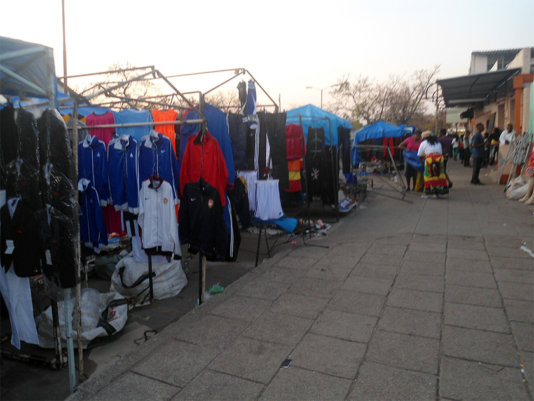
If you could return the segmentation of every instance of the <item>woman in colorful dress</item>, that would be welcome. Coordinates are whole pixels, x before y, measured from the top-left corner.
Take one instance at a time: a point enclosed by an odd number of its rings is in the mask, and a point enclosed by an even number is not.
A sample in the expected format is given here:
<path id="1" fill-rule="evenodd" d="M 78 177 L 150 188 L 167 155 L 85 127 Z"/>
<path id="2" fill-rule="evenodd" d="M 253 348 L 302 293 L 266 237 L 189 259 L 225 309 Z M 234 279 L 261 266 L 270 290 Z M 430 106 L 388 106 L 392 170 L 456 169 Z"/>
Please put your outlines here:
<path id="1" fill-rule="evenodd" d="M 436 197 L 441 194 L 448 194 L 448 184 L 444 167 L 444 158 L 442 154 L 442 147 L 437 137 L 430 131 L 425 131 L 422 135 L 423 142 L 421 144 L 418 151 L 418 156 L 421 157 L 424 163 L 424 192 L 423 198 L 428 198 L 429 195 Z"/>

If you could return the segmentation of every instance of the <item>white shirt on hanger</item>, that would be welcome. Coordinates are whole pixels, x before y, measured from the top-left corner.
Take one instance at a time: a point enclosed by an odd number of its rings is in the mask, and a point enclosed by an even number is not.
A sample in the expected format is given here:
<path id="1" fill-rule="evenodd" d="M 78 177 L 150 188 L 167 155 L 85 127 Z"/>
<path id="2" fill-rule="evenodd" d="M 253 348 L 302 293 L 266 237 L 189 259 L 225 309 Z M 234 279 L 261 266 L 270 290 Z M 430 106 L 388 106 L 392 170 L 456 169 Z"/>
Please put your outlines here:
<path id="1" fill-rule="evenodd" d="M 142 240 L 144 249 L 159 247 L 165 252 L 173 252 L 177 255 L 181 255 L 181 250 L 180 246 L 174 199 L 172 187 L 167 181 L 145 180 L 142 185 L 139 195 L 139 210 L 138 221 L 139 225 L 142 229 Z"/>

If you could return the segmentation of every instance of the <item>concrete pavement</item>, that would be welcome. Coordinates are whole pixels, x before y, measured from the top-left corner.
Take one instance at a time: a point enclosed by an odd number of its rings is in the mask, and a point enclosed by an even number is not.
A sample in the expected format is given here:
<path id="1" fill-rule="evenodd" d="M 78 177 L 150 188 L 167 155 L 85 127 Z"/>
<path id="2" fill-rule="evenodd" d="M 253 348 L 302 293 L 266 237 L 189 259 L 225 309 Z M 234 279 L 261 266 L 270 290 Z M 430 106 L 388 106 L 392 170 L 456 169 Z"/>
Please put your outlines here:
<path id="1" fill-rule="evenodd" d="M 132 345 L 132 352 L 82 384 L 70 400 L 433 400 L 533 400 L 534 370 L 534 259 L 519 248 L 523 244 L 534 251 L 534 208 L 505 199 L 502 186 L 489 184 L 483 170 L 480 178 L 489 185 L 472 187 L 469 183 L 471 171 L 451 161 L 449 174 L 455 183 L 450 195 L 440 199 L 421 199 L 420 194 L 408 193 L 405 202 L 382 195 L 397 196 L 378 180 L 367 201 L 333 228 L 328 236 L 311 242 L 330 247 L 299 246 L 276 254 L 203 305 L 187 314 L 141 346 Z M 280 368 L 285 359 L 293 360 L 288 368 Z"/>

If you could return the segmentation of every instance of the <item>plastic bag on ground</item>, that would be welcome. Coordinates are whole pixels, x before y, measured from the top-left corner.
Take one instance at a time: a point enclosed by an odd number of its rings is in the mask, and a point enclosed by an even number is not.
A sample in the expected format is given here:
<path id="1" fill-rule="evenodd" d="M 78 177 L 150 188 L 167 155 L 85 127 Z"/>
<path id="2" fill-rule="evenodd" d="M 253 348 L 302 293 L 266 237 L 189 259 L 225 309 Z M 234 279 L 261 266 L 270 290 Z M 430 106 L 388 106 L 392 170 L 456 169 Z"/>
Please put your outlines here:
<path id="1" fill-rule="evenodd" d="M 511 180 L 509 185 L 506 191 L 506 198 L 513 200 L 517 200 L 521 198 L 526 195 L 528 188 L 529 183 L 526 177 L 519 176 Z"/>
<path id="2" fill-rule="evenodd" d="M 112 288 L 121 294 L 127 297 L 137 296 L 142 293 L 146 293 L 149 285 L 148 274 L 148 262 L 136 262 L 133 257 L 127 256 L 119 261 L 112 276 Z M 179 260 L 172 260 L 169 262 L 163 257 L 152 257 L 153 282 L 153 291 L 154 299 L 166 299 L 178 295 L 188 282 Z"/>
<path id="3" fill-rule="evenodd" d="M 92 288 L 84 288 L 82 291 L 81 303 L 82 307 L 81 311 L 82 317 L 82 342 L 84 349 L 94 338 L 111 336 L 122 330 L 126 323 L 128 316 L 128 306 L 124 297 L 116 292 L 101 293 L 97 290 Z M 40 315 L 38 323 L 39 345 L 44 348 L 54 348 L 54 343 L 52 309 L 53 308 L 49 307 Z M 58 306 L 59 322 L 62 341 L 66 340 L 65 330 L 64 301 L 59 301 Z M 76 300 L 73 296 L 72 300 L 73 310 L 73 334 L 74 346 L 77 347 L 76 316 Z"/>

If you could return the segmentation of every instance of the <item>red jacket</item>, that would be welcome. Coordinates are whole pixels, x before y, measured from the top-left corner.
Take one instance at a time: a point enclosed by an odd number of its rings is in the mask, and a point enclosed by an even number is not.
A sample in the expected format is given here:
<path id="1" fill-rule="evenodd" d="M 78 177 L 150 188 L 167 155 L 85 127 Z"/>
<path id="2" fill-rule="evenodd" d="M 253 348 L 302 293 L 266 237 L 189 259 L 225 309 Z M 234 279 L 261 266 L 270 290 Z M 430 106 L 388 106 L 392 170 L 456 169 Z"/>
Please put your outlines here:
<path id="1" fill-rule="evenodd" d="M 180 175 L 180 191 L 183 195 L 184 188 L 187 183 L 196 182 L 203 178 L 205 181 L 218 190 L 222 206 L 225 207 L 225 190 L 228 179 L 228 173 L 224 157 L 217 141 L 207 130 L 203 139 L 203 144 L 196 144 L 195 141 L 199 134 L 192 136 L 188 139 L 181 166 Z"/>
<path id="2" fill-rule="evenodd" d="M 304 135 L 301 125 L 291 124 L 286 127 L 286 156 L 289 161 L 302 158 L 305 156 L 305 151 L 306 147 L 305 144 Z"/>

